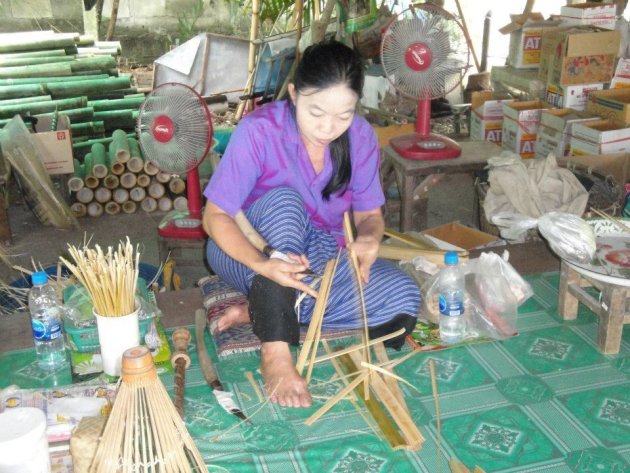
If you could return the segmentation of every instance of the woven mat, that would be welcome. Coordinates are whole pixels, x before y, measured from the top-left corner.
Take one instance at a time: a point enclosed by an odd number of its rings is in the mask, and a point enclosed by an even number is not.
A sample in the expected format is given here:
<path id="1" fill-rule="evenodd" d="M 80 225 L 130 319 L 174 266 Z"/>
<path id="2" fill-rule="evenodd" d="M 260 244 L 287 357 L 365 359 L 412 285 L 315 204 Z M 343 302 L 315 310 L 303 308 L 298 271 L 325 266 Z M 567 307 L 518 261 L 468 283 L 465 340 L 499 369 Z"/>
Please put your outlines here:
<path id="1" fill-rule="evenodd" d="M 204 278 L 198 282 L 203 298 L 203 304 L 207 311 L 208 326 L 216 344 L 217 353 L 221 358 L 234 354 L 260 350 L 260 341 L 253 331 L 251 324 L 237 326 L 221 332 L 216 329 L 218 319 L 222 316 L 226 309 L 232 306 L 247 303 L 246 297 L 221 280 L 217 275 Z M 358 335 L 357 330 L 327 330 L 323 329 L 321 333 L 321 340 L 333 340 Z M 300 333 L 300 344 L 304 341 L 308 327 L 303 326 Z"/>

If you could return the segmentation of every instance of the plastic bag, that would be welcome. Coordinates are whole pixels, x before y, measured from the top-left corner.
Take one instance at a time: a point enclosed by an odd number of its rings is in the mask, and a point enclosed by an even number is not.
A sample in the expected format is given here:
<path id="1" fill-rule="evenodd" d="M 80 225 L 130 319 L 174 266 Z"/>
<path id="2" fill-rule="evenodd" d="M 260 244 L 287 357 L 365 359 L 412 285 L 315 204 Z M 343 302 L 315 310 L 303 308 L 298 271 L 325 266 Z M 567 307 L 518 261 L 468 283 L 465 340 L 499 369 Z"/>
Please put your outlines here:
<path id="1" fill-rule="evenodd" d="M 528 230 L 537 226 L 540 233 L 547 241 L 554 252 L 563 259 L 583 263 L 589 263 L 596 252 L 596 239 L 593 228 L 581 218 L 573 214 L 561 212 L 549 212 L 536 219 L 521 214 L 507 213 L 498 214 L 492 217 L 492 222 L 501 228 L 501 237 L 508 239 L 517 239 Z"/>
<path id="2" fill-rule="evenodd" d="M 516 331 L 516 320 L 518 308 L 523 302 L 533 295 L 533 291 L 531 287 L 508 262 L 495 253 L 482 253 L 478 258 L 461 263 L 466 285 L 464 319 L 465 317 L 467 338 L 485 337 L 495 339 L 504 339 L 513 335 Z M 438 275 L 431 276 L 421 288 L 424 295 L 422 316 L 430 322 L 439 324 L 439 314 L 437 302 L 438 292 Z"/>

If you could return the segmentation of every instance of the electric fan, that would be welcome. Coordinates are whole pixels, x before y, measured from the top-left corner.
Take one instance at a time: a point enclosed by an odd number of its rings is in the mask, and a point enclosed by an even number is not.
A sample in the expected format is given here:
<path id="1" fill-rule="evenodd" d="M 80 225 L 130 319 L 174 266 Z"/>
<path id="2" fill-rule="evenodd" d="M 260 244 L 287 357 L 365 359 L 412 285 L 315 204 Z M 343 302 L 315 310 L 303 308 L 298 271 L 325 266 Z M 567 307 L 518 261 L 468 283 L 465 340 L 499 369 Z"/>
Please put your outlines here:
<path id="1" fill-rule="evenodd" d="M 207 155 L 211 145 L 213 133 L 211 115 L 203 99 L 191 87 L 178 83 L 165 83 L 155 88 L 141 105 L 138 118 L 137 129 L 140 146 L 146 159 L 152 160 L 161 171 L 172 174 L 187 173 L 187 191 L 188 207 L 187 211 L 175 211 L 167 214 L 158 226 L 158 234 L 167 238 L 192 239 L 202 239 L 206 236 L 201 223 L 201 192 L 199 180 L 198 167 Z"/>
<path id="2" fill-rule="evenodd" d="M 430 133 L 430 104 L 432 99 L 443 97 L 460 84 L 469 65 L 469 53 L 463 29 L 457 20 L 450 14 L 441 8 L 430 4 L 423 4 L 410 7 L 392 19 L 384 32 L 381 45 L 381 61 L 386 76 L 396 89 L 404 95 L 417 100 L 416 132 L 396 137 L 390 140 L 390 145 L 401 156 L 408 159 L 435 160 L 457 158 L 462 151 L 455 141 L 443 136 Z"/>

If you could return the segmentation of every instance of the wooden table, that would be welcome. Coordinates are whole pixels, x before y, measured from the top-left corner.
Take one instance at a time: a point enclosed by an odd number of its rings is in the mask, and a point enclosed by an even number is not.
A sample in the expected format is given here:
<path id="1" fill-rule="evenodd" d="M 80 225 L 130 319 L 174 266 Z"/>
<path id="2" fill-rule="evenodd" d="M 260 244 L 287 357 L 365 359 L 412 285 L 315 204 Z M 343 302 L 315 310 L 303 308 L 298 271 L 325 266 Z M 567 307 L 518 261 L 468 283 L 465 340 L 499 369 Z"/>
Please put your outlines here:
<path id="1" fill-rule="evenodd" d="M 558 312 L 564 320 L 576 320 L 579 302 L 583 304 L 598 316 L 597 344 L 600 351 L 604 354 L 616 354 L 620 351 L 623 329 L 624 325 L 630 323 L 630 314 L 627 310 L 627 304 L 630 297 L 630 287 L 625 279 L 622 284 L 616 284 L 612 282 L 599 280 L 581 273 L 562 260 L 559 289 Z M 583 288 L 592 286 L 600 291 L 599 298 L 592 296 Z"/>
<path id="2" fill-rule="evenodd" d="M 501 148 L 492 142 L 478 141 L 463 141 L 459 143 L 462 149 L 461 156 L 455 159 L 439 160 L 416 160 L 403 158 L 389 146 L 381 148 L 381 166 L 380 170 L 382 187 L 386 191 L 395 181 L 399 190 L 400 198 L 399 210 L 400 214 L 399 227 L 400 231 L 421 230 L 427 228 L 427 217 L 428 191 L 447 174 L 466 173 L 471 174 L 484 168 L 488 158 L 496 156 L 501 152 Z M 388 206 L 388 211 L 395 210 L 394 206 Z M 417 216 L 414 222 L 414 212 Z"/>

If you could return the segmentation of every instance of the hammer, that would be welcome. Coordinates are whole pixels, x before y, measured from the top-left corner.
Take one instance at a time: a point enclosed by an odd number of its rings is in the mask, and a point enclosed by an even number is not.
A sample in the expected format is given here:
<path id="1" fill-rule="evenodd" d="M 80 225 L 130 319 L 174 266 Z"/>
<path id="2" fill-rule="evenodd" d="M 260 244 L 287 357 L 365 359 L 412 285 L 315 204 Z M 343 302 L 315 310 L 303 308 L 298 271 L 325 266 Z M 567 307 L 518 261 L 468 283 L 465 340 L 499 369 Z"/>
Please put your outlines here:
<path id="1" fill-rule="evenodd" d="M 173 332 L 172 339 L 175 351 L 171 357 L 171 363 L 175 370 L 174 376 L 175 384 L 174 391 L 175 397 L 174 404 L 180 417 L 184 418 L 183 406 L 185 382 L 185 370 L 191 365 L 191 359 L 188 353 L 188 348 L 191 338 L 191 334 L 187 328 L 183 327 L 177 329 Z"/>

